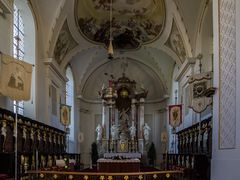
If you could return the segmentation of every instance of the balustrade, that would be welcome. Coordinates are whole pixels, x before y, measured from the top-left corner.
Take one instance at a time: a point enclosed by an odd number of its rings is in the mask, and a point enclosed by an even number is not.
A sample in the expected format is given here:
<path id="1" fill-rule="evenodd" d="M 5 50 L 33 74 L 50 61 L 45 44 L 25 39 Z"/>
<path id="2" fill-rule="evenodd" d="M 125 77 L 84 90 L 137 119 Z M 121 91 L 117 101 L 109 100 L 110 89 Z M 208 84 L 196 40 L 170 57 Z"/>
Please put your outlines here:
<path id="1" fill-rule="evenodd" d="M 210 171 L 211 151 L 211 147 L 212 139 L 211 135 L 212 131 L 211 118 L 204 120 L 200 123 L 194 125 L 176 133 L 178 140 L 178 154 L 164 154 L 163 158 L 166 163 L 166 170 L 183 170 L 186 177 L 190 179 L 203 180 L 210 180 Z"/>
<path id="2" fill-rule="evenodd" d="M 211 133 L 212 129 L 211 126 L 211 122 L 210 118 L 205 120 L 201 122 L 201 126 L 199 129 L 199 123 L 183 130 L 177 132 L 178 144 L 178 151 L 179 153 L 194 154 L 198 153 L 199 154 L 210 154 L 211 152 Z"/>

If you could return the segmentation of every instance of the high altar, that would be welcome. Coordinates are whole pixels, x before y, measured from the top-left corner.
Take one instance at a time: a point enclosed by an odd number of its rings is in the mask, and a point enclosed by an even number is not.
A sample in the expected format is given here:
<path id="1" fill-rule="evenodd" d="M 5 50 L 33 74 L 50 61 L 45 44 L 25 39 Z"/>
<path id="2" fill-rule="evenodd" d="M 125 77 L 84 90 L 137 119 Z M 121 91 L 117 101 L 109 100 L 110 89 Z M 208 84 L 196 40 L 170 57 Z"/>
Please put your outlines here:
<path id="1" fill-rule="evenodd" d="M 121 156 L 129 158 L 140 158 L 144 151 L 145 145 L 149 140 L 149 133 L 150 129 L 144 121 L 144 105 L 145 99 L 147 95 L 147 91 L 143 88 L 137 89 L 137 85 L 135 81 L 130 79 L 123 73 L 122 77 L 121 77 L 116 80 L 113 77 L 106 88 L 104 85 L 99 93 L 102 99 L 102 121 L 96 129 L 97 133 L 97 142 L 105 158 L 109 158 L 115 156 Z"/>

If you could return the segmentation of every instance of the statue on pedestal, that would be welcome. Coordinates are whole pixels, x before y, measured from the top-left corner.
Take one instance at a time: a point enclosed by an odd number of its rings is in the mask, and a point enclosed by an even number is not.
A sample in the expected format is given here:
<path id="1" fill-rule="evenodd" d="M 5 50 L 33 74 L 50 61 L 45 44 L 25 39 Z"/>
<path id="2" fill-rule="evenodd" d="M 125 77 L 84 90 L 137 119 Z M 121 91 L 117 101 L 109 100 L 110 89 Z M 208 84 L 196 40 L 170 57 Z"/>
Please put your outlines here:
<path id="1" fill-rule="evenodd" d="M 96 140 L 99 141 L 102 139 L 102 128 L 100 124 L 98 124 L 98 126 L 96 128 L 97 136 Z"/>
<path id="2" fill-rule="evenodd" d="M 131 140 L 134 140 L 136 135 L 136 128 L 134 124 L 134 121 L 132 121 L 132 126 L 129 128 Z"/>
<path id="3" fill-rule="evenodd" d="M 1 139 L 0 140 L 2 141 L 1 146 L 2 151 L 4 152 L 5 150 L 5 144 L 7 136 L 7 125 L 6 121 L 3 121 L 1 131 Z"/>
<path id="4" fill-rule="evenodd" d="M 147 143 L 149 141 L 149 137 L 151 129 L 146 122 L 144 126 L 143 125 L 144 138 Z"/>
<path id="5" fill-rule="evenodd" d="M 117 125 L 113 124 L 111 127 L 111 134 L 112 140 L 117 140 L 118 138 L 118 132 L 119 130 Z"/>

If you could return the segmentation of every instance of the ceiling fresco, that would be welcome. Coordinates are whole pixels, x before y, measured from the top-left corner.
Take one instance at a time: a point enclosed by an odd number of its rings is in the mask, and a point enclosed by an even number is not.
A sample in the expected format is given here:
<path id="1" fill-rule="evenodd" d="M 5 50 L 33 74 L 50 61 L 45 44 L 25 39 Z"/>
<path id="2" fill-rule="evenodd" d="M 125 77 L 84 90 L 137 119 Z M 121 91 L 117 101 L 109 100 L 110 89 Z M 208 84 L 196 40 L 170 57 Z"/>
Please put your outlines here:
<path id="1" fill-rule="evenodd" d="M 112 27 L 113 45 L 115 49 L 134 49 L 139 48 L 143 44 L 149 43 L 157 39 L 161 33 L 164 27 L 165 19 L 165 9 L 164 0 L 113 0 L 112 9 Z M 110 20 L 110 0 L 76 0 L 75 17 L 80 31 L 88 40 L 97 44 L 102 43 L 107 45 L 109 41 Z"/>
<path id="2" fill-rule="evenodd" d="M 179 58 L 182 63 L 183 63 L 186 57 L 186 52 L 184 44 L 183 39 L 179 31 L 175 21 L 173 19 L 171 32 L 170 34 L 167 41 L 166 41 L 165 45 L 175 52 L 176 54 Z"/>

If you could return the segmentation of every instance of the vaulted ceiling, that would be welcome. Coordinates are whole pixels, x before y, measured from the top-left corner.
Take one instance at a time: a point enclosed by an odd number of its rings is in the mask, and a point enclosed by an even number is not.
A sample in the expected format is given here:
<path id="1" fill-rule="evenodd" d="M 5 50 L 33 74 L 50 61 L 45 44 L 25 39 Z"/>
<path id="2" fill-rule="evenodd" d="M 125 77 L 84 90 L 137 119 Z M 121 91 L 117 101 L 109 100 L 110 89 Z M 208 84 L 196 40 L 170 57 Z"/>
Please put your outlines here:
<path id="1" fill-rule="evenodd" d="M 31 7 L 35 13 L 37 22 L 38 30 L 41 33 L 42 57 L 53 57 L 62 71 L 69 65 L 71 66 L 73 71 L 77 93 L 81 97 L 91 101 L 99 100 L 97 93 L 108 79 L 110 74 L 117 78 L 121 76 L 123 72 L 131 79 L 136 81 L 140 87 L 148 88 L 149 94 L 147 99 L 149 102 L 160 101 L 170 94 L 173 71 L 175 67 L 180 67 L 187 57 L 196 56 L 196 49 L 202 26 L 210 14 L 205 12 L 211 10 L 211 0 L 120 0 L 113 0 L 113 21 L 112 25 L 113 31 L 114 59 L 110 61 L 107 57 L 107 51 L 106 46 L 109 35 L 109 0 L 30 0 Z"/>

